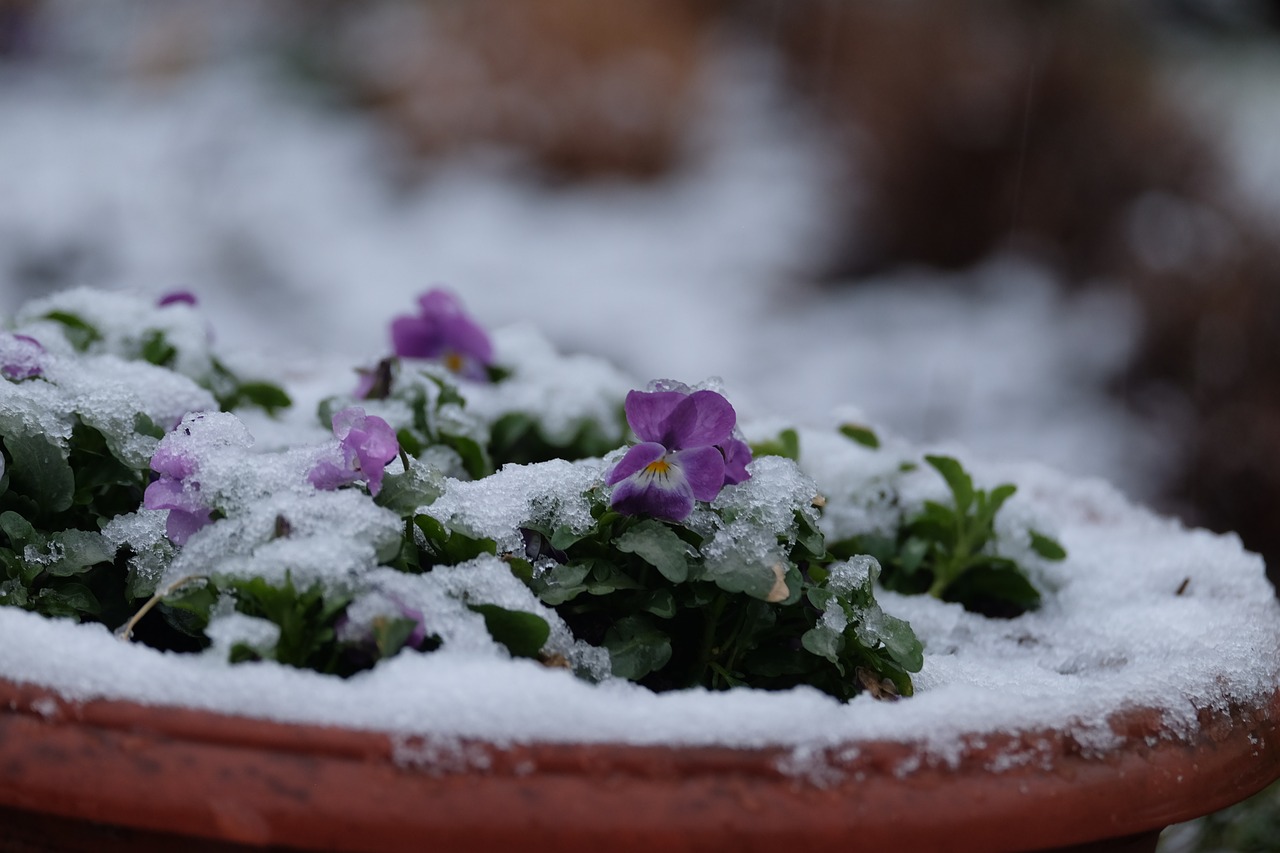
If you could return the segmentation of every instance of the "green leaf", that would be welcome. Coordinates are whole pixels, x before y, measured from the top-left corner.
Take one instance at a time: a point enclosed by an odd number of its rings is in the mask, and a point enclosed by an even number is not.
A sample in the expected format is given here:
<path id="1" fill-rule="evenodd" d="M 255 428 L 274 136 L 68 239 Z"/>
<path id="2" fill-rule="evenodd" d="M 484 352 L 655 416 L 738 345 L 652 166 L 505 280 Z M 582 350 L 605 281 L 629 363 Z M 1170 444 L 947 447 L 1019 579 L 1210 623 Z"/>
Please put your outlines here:
<path id="1" fill-rule="evenodd" d="M 947 483 L 953 496 L 957 512 L 961 514 L 965 513 L 973 503 L 974 495 L 974 486 L 971 478 L 958 461 L 951 457 L 927 455 L 924 460 L 941 474 Z"/>
<path id="2" fill-rule="evenodd" d="M 1032 549 L 1042 558 L 1052 561 L 1061 561 L 1067 557 L 1067 552 L 1059 542 L 1034 530 L 1030 530 L 1030 540 Z"/>
<path id="3" fill-rule="evenodd" d="M 569 526 L 560 526 L 554 530 L 549 538 L 549 542 L 552 548 L 561 551 L 565 551 L 590 534 L 590 531 L 579 533 L 574 532 Z"/>
<path id="4" fill-rule="evenodd" d="M 923 665 L 923 645 L 907 621 L 882 613 L 876 624 L 876 634 L 892 658 L 906 671 L 912 673 L 919 672 Z"/>
<path id="5" fill-rule="evenodd" d="M 930 547 L 930 542 L 916 536 L 908 536 L 900 551 L 898 558 L 898 565 L 905 574 L 910 575 L 918 570 L 929 553 Z"/>
<path id="6" fill-rule="evenodd" d="M 673 593 L 668 589 L 657 589 L 639 598 L 637 602 L 638 607 L 644 611 L 663 619 L 672 619 L 676 614 L 677 608 Z"/>
<path id="7" fill-rule="evenodd" d="M 0 515 L 0 529 L 6 536 L 14 553 L 21 557 L 21 553 L 29 546 L 41 552 L 46 546 L 46 540 L 24 517 L 14 511 L 6 511 Z"/>
<path id="8" fill-rule="evenodd" d="M 372 626 L 372 632 L 379 657 L 384 659 L 395 655 L 403 648 L 418 626 L 418 622 L 414 619 L 402 618 L 384 618 L 375 620 Z"/>
<path id="9" fill-rule="evenodd" d="M 846 437 L 859 444 L 875 450 L 880 447 L 880 442 L 876 433 L 866 426 L 847 422 L 839 427 L 839 432 Z"/>
<path id="10" fill-rule="evenodd" d="M 434 558 L 434 564 L 455 565 L 474 558 L 482 554 L 497 555 L 496 541 L 486 538 L 474 539 L 448 529 L 440 522 L 427 514 L 419 514 L 414 517 L 414 523 L 423 533 L 427 541 L 427 550 L 429 555 Z"/>
<path id="11" fill-rule="evenodd" d="M 292 406 L 292 401 L 288 394 L 279 386 L 265 381 L 250 381 L 240 383 L 236 388 L 231 398 L 223 404 L 225 409 L 233 409 L 241 407 L 247 404 L 256 406 L 273 415 L 279 410 Z"/>
<path id="12" fill-rule="evenodd" d="M 61 311 L 54 311 L 45 315 L 44 319 L 53 320 L 63 325 L 66 338 L 77 351 L 84 352 L 95 342 L 101 340 L 103 336 L 97 328 L 73 313 Z"/>
<path id="13" fill-rule="evenodd" d="M 177 349 L 169 343 L 164 333 L 159 330 L 148 330 L 144 335 L 141 345 L 140 353 L 143 359 L 155 365 L 165 367 L 171 366 L 177 355 Z"/>
<path id="14" fill-rule="evenodd" d="M 967 609 L 990 616 L 1008 618 L 1039 606 L 1041 596 L 1039 592 L 1012 561 L 996 558 L 986 558 L 982 564 L 973 566 L 956 578 L 947 588 L 942 596 L 944 600 L 962 603 Z"/>
<path id="15" fill-rule="evenodd" d="M 513 657 L 536 658 L 550 635 L 550 627 L 546 620 L 535 614 L 520 611 L 508 610 L 493 604 L 468 604 L 469 609 L 482 615 L 485 621 L 487 630 L 494 640 L 506 647 Z"/>
<path id="16" fill-rule="evenodd" d="M 480 479 L 494 472 L 492 463 L 485 448 L 474 439 L 468 436 L 449 434 L 442 434 L 440 438 L 442 443 L 456 451 L 461 458 L 464 468 L 473 478 Z"/>
<path id="17" fill-rule="evenodd" d="M 689 567 L 688 563 L 689 547 L 675 532 L 660 522 L 653 520 L 644 520 L 614 540 L 615 547 L 621 552 L 635 554 L 657 569 L 665 578 L 673 583 L 683 583 L 688 579 Z"/>
<path id="18" fill-rule="evenodd" d="M 603 645 L 610 653 L 612 664 L 612 672 L 615 677 L 636 681 L 663 668 L 670 661 L 672 650 L 670 638 L 660 630 L 646 616 L 629 616 L 621 619 L 608 630 L 604 638 Z"/>
<path id="19" fill-rule="evenodd" d="M 45 616 L 69 616 L 78 618 L 83 615 L 94 616 L 100 611 L 101 607 L 97 598 L 88 587 L 76 582 L 68 582 L 55 587 L 49 587 L 41 590 L 34 602 L 37 610 Z"/>
<path id="20" fill-rule="evenodd" d="M 420 463 L 412 465 L 408 471 L 400 473 L 389 473 L 384 476 L 381 489 L 373 501 L 378 505 L 395 512 L 403 518 L 410 518 L 422 507 L 430 505 L 443 493 L 444 487 L 443 478 L 438 472 L 426 465 Z"/>
<path id="21" fill-rule="evenodd" d="M 788 428 L 781 431 L 776 439 L 750 444 L 753 457 L 766 456 L 778 456 L 798 461 L 800 455 L 799 438 L 796 430 Z"/>
<path id="22" fill-rule="evenodd" d="M 48 542 L 51 547 L 62 555 L 43 569 L 52 576 L 69 576 L 79 574 L 98 564 L 111 562 L 115 556 L 115 549 L 111 547 L 100 533 L 77 530 L 67 530 L 50 535 Z"/>
<path id="23" fill-rule="evenodd" d="M 153 419 L 145 413 L 140 412 L 134 415 L 133 429 L 136 433 L 152 437 L 158 439 L 162 439 L 165 434 L 164 429 L 154 423 Z"/>
<path id="24" fill-rule="evenodd" d="M 987 508 L 988 509 L 989 517 L 993 518 L 1003 506 L 1009 498 L 1013 496 L 1017 491 L 1017 487 L 1012 484 L 1002 484 L 991 491 Z"/>
<path id="25" fill-rule="evenodd" d="M 845 640 L 842 634 L 822 625 L 818 625 L 804 633 L 801 637 L 801 643 L 804 649 L 812 654 L 826 659 L 837 665 L 843 673 L 844 668 L 839 657 L 845 646 Z"/>
<path id="26" fill-rule="evenodd" d="M 75 490 L 75 477 L 67 458 L 66 450 L 43 436 L 33 436 L 12 434 L 5 436 L 3 440 L 12 460 L 10 468 L 11 488 L 34 499 L 43 511 L 54 513 L 63 512 L 72 506 Z"/>

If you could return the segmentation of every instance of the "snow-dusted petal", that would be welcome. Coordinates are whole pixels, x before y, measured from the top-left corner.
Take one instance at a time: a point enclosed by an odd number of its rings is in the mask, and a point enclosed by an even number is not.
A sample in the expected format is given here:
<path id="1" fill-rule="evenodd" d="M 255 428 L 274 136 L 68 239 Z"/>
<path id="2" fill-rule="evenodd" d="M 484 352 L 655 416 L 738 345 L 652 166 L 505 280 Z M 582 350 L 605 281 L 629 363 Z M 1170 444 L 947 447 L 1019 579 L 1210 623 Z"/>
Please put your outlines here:
<path id="1" fill-rule="evenodd" d="M 46 349 L 35 338 L 21 334 L 0 333 L 0 376 L 13 381 L 20 381 L 40 376 L 44 371 L 43 361 Z"/>
<path id="2" fill-rule="evenodd" d="M 187 511 L 179 509 L 170 509 L 166 524 L 166 536 L 175 544 L 179 546 L 185 545 L 190 536 L 211 522 L 211 510 L 204 508 L 200 508 L 194 511 Z"/>
<path id="3" fill-rule="evenodd" d="M 606 476 L 606 484 L 611 486 L 632 475 L 666 455 L 666 448 L 661 444 L 654 442 L 645 442 L 631 448 Z"/>
<path id="4" fill-rule="evenodd" d="M 354 482 L 359 478 L 357 472 L 350 468 L 342 466 L 331 460 L 325 459 L 316 464 L 308 474 L 307 479 L 315 488 L 326 491 L 331 491 Z"/>
<path id="5" fill-rule="evenodd" d="M 716 498 L 725 482 L 725 462 L 720 452 L 715 446 L 703 446 L 677 452 L 669 458 L 672 466 L 681 470 L 688 482 L 694 497 L 699 500 L 710 501 Z"/>
<path id="6" fill-rule="evenodd" d="M 144 493 L 143 506 L 148 509 L 157 510 L 170 510 L 174 509 L 192 511 L 200 507 L 199 501 L 185 490 L 182 483 L 178 480 L 170 477 L 162 477 L 148 485 Z"/>

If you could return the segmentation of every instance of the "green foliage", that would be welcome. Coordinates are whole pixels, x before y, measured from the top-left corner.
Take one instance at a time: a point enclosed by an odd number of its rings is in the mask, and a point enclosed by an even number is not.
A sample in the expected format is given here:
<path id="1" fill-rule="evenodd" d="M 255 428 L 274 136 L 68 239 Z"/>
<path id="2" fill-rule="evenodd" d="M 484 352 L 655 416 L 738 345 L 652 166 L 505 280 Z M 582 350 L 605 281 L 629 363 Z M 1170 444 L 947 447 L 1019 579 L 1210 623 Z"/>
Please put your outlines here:
<path id="1" fill-rule="evenodd" d="M 788 428 L 782 430 L 775 439 L 750 444 L 753 458 L 764 456 L 777 456 L 797 461 L 800 457 L 799 435 L 795 429 Z"/>
<path id="2" fill-rule="evenodd" d="M 573 460 L 601 456 L 622 444 L 625 436 L 625 419 L 620 408 L 614 422 L 606 427 L 593 420 L 583 420 L 567 441 L 548 439 L 539 419 L 529 414 L 518 412 L 506 413 L 491 425 L 488 452 L 497 467 L 508 463 L 527 464 L 557 459 Z"/>
<path id="3" fill-rule="evenodd" d="M 1002 484 L 989 491 L 975 489 L 972 479 L 957 460 L 943 456 L 925 456 L 925 461 L 945 479 L 953 498 L 950 506 L 927 500 L 922 511 L 905 522 L 894 537 L 867 535 L 855 537 L 832 545 L 833 552 L 845 556 L 867 554 L 875 557 L 884 568 L 883 584 L 891 590 L 911 594 L 926 592 L 936 597 L 961 603 L 965 608 L 993 616 L 1015 616 L 1039 605 L 1040 594 L 1017 562 L 994 553 L 996 514 L 1017 490 L 1012 484 Z M 1058 542 L 1032 531 L 1032 547 L 1043 559 L 1063 559 L 1067 554 Z"/>
<path id="4" fill-rule="evenodd" d="M 86 352 L 94 342 L 102 340 L 102 334 L 96 327 L 74 313 L 62 311 L 53 311 L 45 314 L 43 318 L 60 323 L 63 327 L 63 333 L 71 345 L 79 352 Z"/>
<path id="5" fill-rule="evenodd" d="M 495 641 L 505 646 L 513 657 L 536 658 L 550 635 L 550 625 L 541 617 L 531 613 L 509 610 L 493 604 L 468 604 L 469 609 L 483 616 L 488 631 Z"/>
<path id="6" fill-rule="evenodd" d="M 875 449 L 880 448 L 880 441 L 876 433 L 868 427 L 859 424 L 847 423 L 839 426 L 839 432 L 847 438 L 868 448 Z"/>
<path id="7" fill-rule="evenodd" d="M 270 659 L 286 665 L 337 674 L 341 667 L 341 649 L 336 637 L 335 624 L 350 602 L 349 596 L 327 592 L 319 585 L 314 585 L 304 590 L 298 590 L 287 573 L 283 586 L 272 586 L 262 578 L 230 579 L 224 586 L 235 594 L 237 612 L 267 620 L 279 627 L 279 636 L 274 645 L 268 648 L 254 647 L 242 643 L 232 647 L 232 661 Z"/>
<path id="8" fill-rule="evenodd" d="M 244 380 L 232 371 L 217 358 L 212 358 L 211 363 L 211 374 L 203 384 L 213 393 L 223 411 L 230 411 L 248 406 L 254 406 L 262 409 L 272 415 L 292 405 L 292 400 L 282 388 L 272 383 L 260 380 Z"/>
<path id="9" fill-rule="evenodd" d="M 910 695 L 910 673 L 921 668 L 920 645 L 906 623 L 887 617 L 875 604 L 870 578 L 861 586 L 830 584 L 826 550 L 821 533 L 806 513 L 797 510 L 791 527 L 778 533 L 779 544 L 790 543 L 783 563 L 771 565 L 731 560 L 732 572 L 710 572 L 703 553 L 704 539 L 686 526 L 659 520 L 623 516 L 597 505 L 594 528 L 584 534 L 561 530 L 534 530 L 545 567 L 528 581 L 544 604 L 554 607 L 578 637 L 609 649 L 614 674 L 660 691 L 700 686 L 718 690 L 743 685 L 775 690 L 807 683 L 845 700 L 866 688 L 858 670 L 869 673 L 874 685 L 889 684 L 881 695 Z M 820 622 L 828 600 L 846 613 L 847 625 L 834 635 L 824 635 Z M 550 567 L 545 564 L 545 554 L 557 555 Z"/>

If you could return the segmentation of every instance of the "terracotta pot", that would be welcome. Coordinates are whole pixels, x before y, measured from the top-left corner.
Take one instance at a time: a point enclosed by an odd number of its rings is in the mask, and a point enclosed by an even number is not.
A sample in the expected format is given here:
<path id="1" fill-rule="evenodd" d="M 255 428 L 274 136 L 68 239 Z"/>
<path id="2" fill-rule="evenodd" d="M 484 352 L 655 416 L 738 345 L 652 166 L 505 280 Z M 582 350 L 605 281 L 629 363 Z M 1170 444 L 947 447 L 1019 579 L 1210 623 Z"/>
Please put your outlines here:
<path id="1" fill-rule="evenodd" d="M 1092 754 L 1069 735 L 1047 730 L 963 738 L 952 762 L 924 756 L 908 743 L 860 742 L 825 751 L 820 776 L 796 776 L 792 750 L 658 747 L 601 744 L 453 745 L 454 768 L 420 760 L 433 745 L 379 733 L 280 723 L 119 701 L 66 702 L 44 688 L 0 681 L 0 835 L 12 850 L 238 850 L 241 845 L 352 851 L 557 849 L 562 851 L 775 850 L 780 843 L 814 851 L 882 851 L 1153 850 L 1160 828 L 1234 804 L 1280 776 L 1280 691 L 1260 706 L 1201 711 L 1199 731 L 1185 739 L 1161 730 L 1159 712 L 1126 711 L 1109 720 L 1124 746 L 1102 755 Z"/>

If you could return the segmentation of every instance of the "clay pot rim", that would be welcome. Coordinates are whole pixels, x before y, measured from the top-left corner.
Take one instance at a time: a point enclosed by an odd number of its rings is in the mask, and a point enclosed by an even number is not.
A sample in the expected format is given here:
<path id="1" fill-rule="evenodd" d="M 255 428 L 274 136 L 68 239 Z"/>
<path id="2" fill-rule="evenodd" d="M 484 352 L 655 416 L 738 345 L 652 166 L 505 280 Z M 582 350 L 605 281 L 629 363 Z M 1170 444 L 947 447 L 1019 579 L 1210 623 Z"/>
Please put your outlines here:
<path id="1" fill-rule="evenodd" d="M 169 749 L 211 755 L 252 767 L 255 775 L 300 762 L 320 778 L 330 771 L 345 781 L 338 787 L 381 791 L 383 799 L 351 801 L 344 819 L 360 827 L 359 841 L 344 849 L 398 849 L 394 837 L 377 829 L 404 818 L 420 831 L 438 829 L 442 813 L 465 811 L 467 801 L 449 801 L 462 789 L 501 800 L 504 815 L 466 824 L 477 849 L 496 849 L 537 823 L 540 813 L 528 799 L 532 795 L 580 803 L 583 810 L 566 816 L 598 843 L 591 815 L 618 799 L 668 809 L 704 800 L 711 805 L 657 827 L 636 807 L 636 815 L 616 814 L 640 849 L 675 838 L 692 847 L 715 819 L 699 820 L 724 799 L 770 802 L 816 834 L 809 847 L 837 849 L 853 834 L 868 844 L 899 843 L 906 849 L 926 848 L 944 836 L 953 850 L 1012 850 L 1078 843 L 1150 831 L 1204 814 L 1245 798 L 1280 776 L 1280 688 L 1256 706 L 1202 709 L 1198 730 L 1181 736 L 1163 729 L 1160 712 L 1146 708 L 1118 711 L 1109 721 L 1123 748 L 1098 752 L 1067 733 L 1047 729 L 963 736 L 951 757 L 920 753 L 919 744 L 879 741 L 845 743 L 805 753 L 789 747 L 644 746 L 613 743 L 528 743 L 450 742 L 444 764 L 424 761 L 434 743 L 428 739 L 377 732 L 238 717 L 203 710 L 144 705 L 118 700 L 70 701 L 39 685 L 0 680 L 0 724 L 21 725 L 25 740 L 47 739 L 50 744 L 85 737 L 108 750 L 96 766 L 124 779 L 138 753 L 156 759 Z M 134 816 L 136 826 L 253 843 L 296 843 L 293 832 L 314 843 L 293 803 L 265 803 L 263 793 L 245 794 L 266 816 L 247 829 L 203 817 L 199 805 L 176 799 Z M 31 788 L 0 777 L 0 804 L 48 811 L 98 821 L 118 810 L 101 786 L 82 782 L 60 803 L 47 800 L 49 790 L 67 791 L 68 776 L 51 772 Z M 765 840 L 777 817 L 768 809 L 735 817 Z M 435 817 L 420 805 L 426 801 L 442 803 Z M 1 760 L 13 738 L 0 737 Z M 349 800 L 339 797 L 324 807 L 331 811 Z M 967 841 L 955 841 L 959 825 Z"/>

